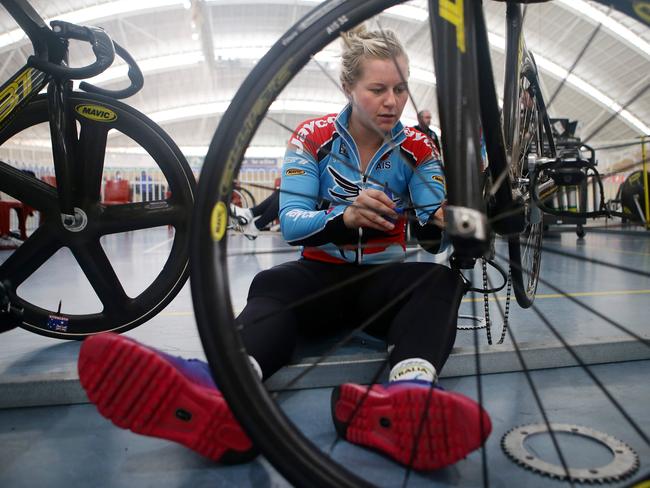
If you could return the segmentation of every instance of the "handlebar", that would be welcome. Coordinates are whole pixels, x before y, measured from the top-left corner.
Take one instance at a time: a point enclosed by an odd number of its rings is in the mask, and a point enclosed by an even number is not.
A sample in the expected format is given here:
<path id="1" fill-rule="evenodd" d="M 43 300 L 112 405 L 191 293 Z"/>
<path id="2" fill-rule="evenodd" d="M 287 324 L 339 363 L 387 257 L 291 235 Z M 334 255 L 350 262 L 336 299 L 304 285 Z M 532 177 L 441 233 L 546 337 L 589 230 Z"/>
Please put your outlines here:
<path id="1" fill-rule="evenodd" d="M 100 88 L 84 81 L 80 83 L 79 88 L 82 90 L 118 99 L 126 98 L 138 92 L 142 87 L 144 83 L 143 74 L 135 61 L 129 53 L 116 42 L 114 40 L 115 53 L 123 59 L 128 65 L 128 76 L 131 83 L 129 87 L 119 90 L 111 90 Z"/>
<path id="2" fill-rule="evenodd" d="M 114 62 L 115 50 L 113 42 L 103 29 L 96 27 L 90 27 L 80 26 L 62 21 L 51 21 L 52 30 L 57 37 L 64 39 L 74 39 L 84 41 L 90 43 L 94 54 L 96 58 L 95 62 L 87 66 L 78 68 L 72 68 L 43 59 L 32 55 L 28 59 L 27 64 L 32 67 L 58 78 L 65 79 L 83 79 L 92 77 L 104 71 Z"/>

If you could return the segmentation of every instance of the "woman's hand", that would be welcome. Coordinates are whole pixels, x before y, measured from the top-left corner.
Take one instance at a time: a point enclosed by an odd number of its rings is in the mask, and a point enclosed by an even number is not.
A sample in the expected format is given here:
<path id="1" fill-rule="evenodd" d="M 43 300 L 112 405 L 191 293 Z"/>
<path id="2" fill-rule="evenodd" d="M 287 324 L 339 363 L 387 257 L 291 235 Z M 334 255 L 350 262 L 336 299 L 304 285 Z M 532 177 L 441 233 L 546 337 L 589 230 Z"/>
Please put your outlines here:
<path id="1" fill-rule="evenodd" d="M 439 208 L 433 215 L 433 224 L 440 228 L 444 229 L 446 224 L 445 220 L 444 211 L 448 204 L 446 200 L 444 200 Z"/>
<path id="2" fill-rule="evenodd" d="M 347 207 L 343 214 L 343 219 L 347 228 L 357 228 L 361 227 L 372 228 L 381 231 L 390 231 L 396 226 L 386 218 L 397 219 L 398 215 L 394 210 L 396 205 L 383 191 L 372 189 L 367 189 L 361 191 L 353 204 Z"/>

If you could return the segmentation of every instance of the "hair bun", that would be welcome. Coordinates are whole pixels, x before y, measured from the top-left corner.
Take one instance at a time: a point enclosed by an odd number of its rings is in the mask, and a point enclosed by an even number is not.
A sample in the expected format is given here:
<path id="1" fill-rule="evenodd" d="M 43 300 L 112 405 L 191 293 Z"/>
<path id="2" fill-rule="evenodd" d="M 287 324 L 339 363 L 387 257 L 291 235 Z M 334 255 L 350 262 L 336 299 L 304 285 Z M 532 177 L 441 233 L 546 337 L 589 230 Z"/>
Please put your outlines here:
<path id="1" fill-rule="evenodd" d="M 362 23 L 345 32 L 341 32 L 340 35 L 346 47 L 350 48 L 354 38 L 363 38 L 367 37 L 368 31 L 366 27 L 365 23 Z"/>

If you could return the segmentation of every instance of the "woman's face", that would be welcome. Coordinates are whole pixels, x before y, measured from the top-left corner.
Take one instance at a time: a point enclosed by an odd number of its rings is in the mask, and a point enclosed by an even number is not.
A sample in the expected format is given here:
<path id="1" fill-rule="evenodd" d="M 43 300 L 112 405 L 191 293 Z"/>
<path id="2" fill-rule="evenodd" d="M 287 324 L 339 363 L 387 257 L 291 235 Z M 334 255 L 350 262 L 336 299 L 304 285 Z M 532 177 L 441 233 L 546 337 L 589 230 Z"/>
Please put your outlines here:
<path id="1" fill-rule="evenodd" d="M 359 124 L 375 132 L 379 129 L 385 133 L 390 131 L 400 118 L 408 98 L 407 82 L 408 72 L 408 64 L 405 56 L 399 56 L 394 59 L 385 59 L 367 58 L 361 62 L 361 75 L 355 84 L 346 90 L 353 103 L 352 116 Z"/>

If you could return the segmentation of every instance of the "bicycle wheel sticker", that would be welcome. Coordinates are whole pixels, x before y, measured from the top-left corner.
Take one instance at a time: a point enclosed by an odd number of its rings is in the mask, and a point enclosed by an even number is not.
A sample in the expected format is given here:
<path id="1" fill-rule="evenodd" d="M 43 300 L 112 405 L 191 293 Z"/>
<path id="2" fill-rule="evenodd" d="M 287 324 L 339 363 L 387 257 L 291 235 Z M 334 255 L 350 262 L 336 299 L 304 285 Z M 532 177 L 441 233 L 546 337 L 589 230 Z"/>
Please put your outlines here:
<path id="1" fill-rule="evenodd" d="M 84 117 L 94 121 L 105 122 L 111 122 L 117 120 L 117 114 L 113 111 L 105 107 L 99 105 L 89 104 L 80 104 L 75 107 L 75 111 L 80 115 Z"/>
<path id="2" fill-rule="evenodd" d="M 228 213 L 225 204 L 220 200 L 213 208 L 211 215 L 210 226 L 211 234 L 213 241 L 221 241 L 225 234 L 227 229 Z"/>

